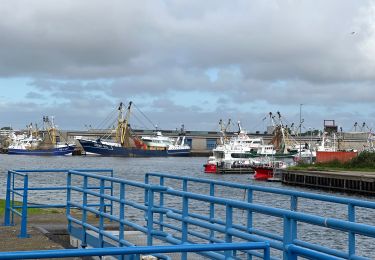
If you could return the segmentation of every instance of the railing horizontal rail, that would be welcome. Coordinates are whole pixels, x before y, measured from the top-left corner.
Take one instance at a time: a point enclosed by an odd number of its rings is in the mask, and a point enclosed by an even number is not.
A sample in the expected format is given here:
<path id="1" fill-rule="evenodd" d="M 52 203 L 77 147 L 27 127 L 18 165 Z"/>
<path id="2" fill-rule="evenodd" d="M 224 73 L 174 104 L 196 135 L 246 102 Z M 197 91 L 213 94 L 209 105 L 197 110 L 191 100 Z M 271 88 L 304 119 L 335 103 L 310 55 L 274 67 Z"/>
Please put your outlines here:
<path id="1" fill-rule="evenodd" d="M 25 177 L 27 174 L 12 170 L 9 171 L 9 172 L 17 176 Z"/>
<path id="2" fill-rule="evenodd" d="M 78 209 L 85 209 L 90 212 L 99 216 L 102 216 L 109 219 L 109 220 L 116 221 L 116 222 L 124 225 L 128 225 L 128 226 L 133 228 L 136 230 L 147 232 L 147 230 L 146 228 L 135 223 L 130 221 L 125 220 L 107 213 L 104 213 L 94 209 L 86 207 L 82 207 L 80 204 L 76 203 L 70 203 L 70 205 Z M 75 218 L 68 216 L 68 220 L 72 220 L 72 222 Z M 83 222 L 78 222 L 76 223 L 80 224 Z"/>
<path id="3" fill-rule="evenodd" d="M 50 192 L 57 191 L 66 191 L 68 187 L 66 186 L 45 186 L 39 187 L 29 184 L 29 175 L 32 175 L 36 173 L 63 173 L 64 177 L 71 169 L 34 169 L 30 170 L 8 170 L 6 198 L 6 203 L 4 217 L 4 225 L 8 226 L 14 224 L 14 215 L 21 217 L 21 232 L 19 237 L 24 238 L 30 237 L 27 233 L 27 208 L 66 208 L 66 202 L 59 204 L 41 204 L 35 203 L 31 204 L 28 200 L 28 193 L 32 192 L 33 195 L 39 191 L 46 191 Z M 78 169 L 81 171 L 98 174 L 103 173 L 108 173 L 113 177 L 113 169 L 85 169 Z M 102 187 L 94 186 L 87 189 L 93 189 L 93 190 L 101 188 L 105 190 L 109 190 L 112 195 L 113 193 L 113 184 Z M 14 203 L 16 195 L 21 197 L 21 204 Z M 110 206 L 110 211 L 112 211 L 112 205 L 106 203 L 106 206 Z M 17 177 L 17 176 L 23 177 L 21 181 Z M 15 209 L 21 209 L 21 212 L 20 212 Z M 96 175 L 100 177 L 104 175 Z"/>
<path id="4" fill-rule="evenodd" d="M 153 172 L 146 176 L 146 183 L 142 183 L 105 176 L 79 170 L 72 170 L 67 173 L 67 193 L 66 200 L 68 226 L 81 242 L 82 247 L 96 239 L 99 245 L 108 245 L 108 240 L 120 247 L 133 245 L 127 240 L 128 233 L 124 232 L 125 227 L 143 233 L 143 237 L 149 246 L 161 240 L 170 244 L 181 245 L 207 242 L 211 244 L 218 243 L 232 243 L 242 241 L 262 242 L 266 241 L 269 246 L 275 250 L 275 258 L 283 254 L 283 259 L 294 260 L 298 257 L 312 259 L 351 259 L 358 260 L 369 259 L 356 255 L 355 248 L 362 238 L 355 237 L 375 238 L 375 226 L 356 222 L 355 207 L 371 208 L 375 203 L 343 198 L 333 198 L 328 196 L 249 185 L 235 184 L 224 182 L 161 174 L 155 174 L 160 178 L 158 183 L 151 179 Z M 298 210 L 298 197 L 347 205 L 347 219 L 341 219 L 316 215 Z M 316 244 L 303 241 L 298 233 L 310 225 L 314 228 L 327 228 L 347 236 L 348 246 L 344 251 L 338 248 L 345 248 L 345 242 L 336 249 L 313 240 Z M 253 191 L 273 193 L 290 196 L 290 208 L 283 208 L 253 203 Z M 200 254 L 217 259 L 238 258 L 256 256 L 263 257 L 262 253 L 246 249 L 239 252 L 205 252 Z M 218 189 L 217 185 L 241 189 L 247 192 L 247 201 L 236 200 L 220 197 L 222 189 Z M 256 217 L 261 216 L 275 221 L 275 226 L 267 226 L 262 227 L 254 225 L 253 212 Z M 117 234 L 105 229 L 104 222 L 108 220 L 115 221 L 119 225 Z M 196 181 L 210 186 L 203 192 L 193 193 L 195 187 L 190 186 Z M 106 211 L 105 206 L 109 203 L 116 206 L 116 214 Z M 164 185 L 169 177 L 173 180 L 182 180 L 181 184 L 174 181 L 172 188 Z M 69 210 L 74 207 L 82 212 L 77 219 Z M 106 190 L 110 181 L 111 187 L 116 186 L 115 193 L 108 194 Z M 128 193 L 135 191 L 141 193 L 144 197 Z M 92 215 L 96 215 L 96 222 L 88 218 Z M 139 214 L 135 222 L 134 213 Z"/>
<path id="5" fill-rule="evenodd" d="M 11 193 L 12 191 L 14 195 L 17 195 L 22 197 L 23 195 L 23 193 L 17 191 L 20 190 L 24 190 L 22 189 L 10 189 Z"/>
<path id="6" fill-rule="evenodd" d="M 285 217 L 306 223 L 317 225 L 319 226 L 332 228 L 344 231 L 351 231 L 360 234 L 372 237 L 375 237 L 375 228 L 374 226 L 342 220 L 331 218 L 326 218 L 305 213 L 276 208 L 273 208 L 257 204 L 252 204 L 240 201 L 233 200 L 216 197 L 188 192 L 178 191 L 173 189 L 169 189 L 163 193 L 173 195 L 180 197 L 184 197 L 193 199 L 201 201 L 210 202 L 217 204 L 224 205 L 230 205 L 237 208 L 251 210 L 255 212 L 261 213 L 277 217 Z"/>
<path id="7" fill-rule="evenodd" d="M 220 251 L 233 250 L 264 250 L 265 259 L 270 259 L 269 248 L 269 244 L 266 242 L 250 242 L 246 243 L 231 243 L 205 244 L 158 246 L 142 246 L 122 248 L 117 247 L 107 248 L 79 249 L 49 250 L 30 251 L 8 252 L 0 252 L 1 259 L 28 259 L 39 258 L 43 259 L 45 258 L 82 257 L 87 256 L 128 255 L 151 254 L 163 253 L 186 252 Z"/>
<path id="8" fill-rule="evenodd" d="M 299 256 L 303 256 L 311 259 L 322 260 L 342 260 L 342 258 L 323 253 L 308 249 L 294 245 L 291 245 L 287 247 L 287 251 L 291 253 Z M 360 258 L 361 259 L 365 259 L 369 260 L 366 258 Z M 350 257 L 350 259 L 356 259 L 351 257 Z M 356 258 L 357 259 L 359 260 L 359 258 Z"/>
<path id="9" fill-rule="evenodd" d="M 69 173 L 80 176 L 86 176 L 86 177 L 95 179 L 100 180 L 110 181 L 112 182 L 121 184 L 121 183 L 129 185 L 136 187 L 150 189 L 157 190 L 161 191 L 166 189 L 166 188 L 159 185 L 153 185 L 141 183 L 140 182 L 130 181 L 113 177 L 104 176 L 87 173 L 82 171 L 71 170 Z"/>
<path id="10" fill-rule="evenodd" d="M 48 172 L 55 173 L 60 173 L 58 172 L 64 173 L 69 171 L 73 169 L 32 169 L 30 170 L 22 169 L 20 170 L 10 170 L 13 172 L 18 174 L 21 173 L 50 173 Z M 82 169 L 78 169 L 79 171 L 86 172 L 111 172 L 114 170 L 110 169 L 104 169 L 106 168 L 101 169 L 85 168 L 84 168 Z"/>
<path id="11" fill-rule="evenodd" d="M 328 255 L 332 255 L 346 259 L 363 260 L 368 259 L 363 257 L 357 256 L 349 256 L 349 254 L 338 250 L 334 249 L 327 248 L 319 245 L 308 243 L 307 242 L 296 239 L 292 242 L 296 245 L 307 249 L 324 253 Z"/>
<path id="12" fill-rule="evenodd" d="M 311 193 L 274 188 L 268 187 L 264 187 L 253 185 L 248 185 L 215 180 L 204 179 L 191 177 L 178 176 L 160 173 L 146 173 L 146 180 L 148 176 L 152 176 L 165 178 L 179 180 L 184 180 L 201 183 L 218 185 L 226 187 L 238 188 L 243 190 L 250 189 L 256 191 L 292 196 L 309 199 L 342 204 L 348 205 L 349 204 L 360 207 L 364 207 L 368 208 L 375 209 L 375 202 L 354 199 L 348 198 L 344 198 Z"/>
<path id="13" fill-rule="evenodd" d="M 19 216 L 22 216 L 22 213 L 13 208 L 10 210 L 15 214 Z M 22 207 L 21 206 L 21 208 L 22 208 Z"/>
<path id="14" fill-rule="evenodd" d="M 62 190 L 66 191 L 66 186 L 64 187 L 49 187 L 51 188 L 47 187 L 28 187 L 28 191 L 39 191 L 52 190 L 50 191 Z M 23 190 L 23 188 L 14 188 L 14 190 Z"/>

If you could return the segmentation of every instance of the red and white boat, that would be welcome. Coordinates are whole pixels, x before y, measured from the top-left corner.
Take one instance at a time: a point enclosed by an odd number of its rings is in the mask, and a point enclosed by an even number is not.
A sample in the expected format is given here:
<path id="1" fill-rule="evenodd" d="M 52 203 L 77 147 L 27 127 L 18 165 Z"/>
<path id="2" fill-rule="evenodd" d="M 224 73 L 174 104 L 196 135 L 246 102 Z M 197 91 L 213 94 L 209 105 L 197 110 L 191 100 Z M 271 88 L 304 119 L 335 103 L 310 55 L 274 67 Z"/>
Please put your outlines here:
<path id="1" fill-rule="evenodd" d="M 218 166 L 217 162 L 213 156 L 210 156 L 206 164 L 202 165 L 204 166 L 204 172 L 207 173 L 217 173 Z"/>
<path id="2" fill-rule="evenodd" d="M 250 165 L 254 163 L 254 159 L 252 155 L 252 151 L 257 151 L 258 148 L 264 144 L 262 138 L 250 138 L 245 130 L 241 126 L 239 121 L 238 124 L 239 130 L 237 134 L 228 140 L 226 140 L 226 136 L 225 131 L 222 131 L 223 135 L 221 139 L 221 143 L 217 147 L 212 150 L 213 155 L 209 157 L 207 162 L 204 166 L 204 173 L 219 173 L 219 169 L 238 169 L 245 170 L 246 168 L 252 172 Z"/>
<path id="3" fill-rule="evenodd" d="M 254 171 L 254 173 L 253 177 L 255 180 L 268 181 L 281 181 L 281 170 L 287 168 L 287 164 L 285 162 L 281 161 L 276 161 L 268 160 L 270 161 L 264 163 L 258 164 L 251 166 L 251 167 Z"/>

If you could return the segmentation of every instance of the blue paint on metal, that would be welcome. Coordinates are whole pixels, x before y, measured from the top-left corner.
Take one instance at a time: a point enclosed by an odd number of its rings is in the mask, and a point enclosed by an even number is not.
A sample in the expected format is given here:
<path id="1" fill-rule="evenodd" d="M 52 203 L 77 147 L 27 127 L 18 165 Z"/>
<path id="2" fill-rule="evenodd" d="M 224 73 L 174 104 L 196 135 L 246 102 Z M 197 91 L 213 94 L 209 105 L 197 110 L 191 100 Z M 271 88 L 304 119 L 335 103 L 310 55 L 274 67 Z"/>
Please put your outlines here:
<path id="1" fill-rule="evenodd" d="M 271 247 L 284 251 L 284 259 L 295 259 L 296 257 L 287 252 L 284 248 L 289 244 L 293 244 L 305 247 L 306 249 L 315 250 L 323 254 L 329 254 L 335 257 L 341 257 L 347 259 L 364 259 L 359 256 L 355 255 L 356 242 L 355 238 L 357 234 L 364 234 L 365 231 L 367 237 L 375 237 L 374 226 L 367 226 L 367 229 L 363 224 L 355 223 L 355 208 L 359 207 L 371 209 L 375 209 L 375 202 L 336 197 L 295 191 L 291 191 L 280 189 L 248 185 L 196 178 L 171 175 L 159 173 L 146 173 L 145 180 L 146 183 L 154 183 L 159 178 L 181 181 L 183 187 L 192 186 L 198 186 L 198 184 L 207 184 L 208 189 L 201 190 L 209 190 L 209 195 L 212 196 L 212 190 L 216 187 L 224 187 L 238 189 L 243 189 L 247 194 L 247 202 L 252 204 L 253 193 L 257 191 L 280 195 L 285 195 L 290 196 L 290 212 L 271 208 L 263 209 L 254 207 L 247 211 L 247 228 L 237 224 L 233 226 L 238 232 L 239 237 L 260 241 L 269 238 Z M 311 224 L 344 231 L 348 233 L 348 251 L 346 252 L 329 248 L 298 240 L 297 235 L 297 222 L 303 222 Z M 304 198 L 321 201 L 347 205 L 348 209 L 348 214 L 347 221 L 330 218 L 326 218 L 298 212 L 298 198 Z M 284 237 L 252 228 L 253 219 L 252 218 L 253 212 L 259 212 L 268 215 L 284 218 Z M 207 221 L 211 224 L 225 225 L 225 222 L 218 219 L 212 219 L 212 212 L 209 217 L 199 216 L 195 214 L 190 214 L 190 216 L 203 221 Z M 165 215 L 181 214 L 178 210 L 169 209 L 171 211 Z M 212 205 L 220 204 L 219 201 L 212 202 L 214 198 L 209 205 L 212 211 Z M 198 195 L 193 195 L 194 199 L 203 199 Z M 215 230 L 215 225 L 211 225 L 211 233 Z M 248 230 L 248 235 L 241 234 L 241 232 Z M 179 196 L 178 192 L 174 192 L 174 196 Z M 237 206 L 242 207 L 236 201 Z M 184 188 L 180 191 L 187 191 Z M 162 222 L 157 224 L 163 225 Z"/>
<path id="2" fill-rule="evenodd" d="M 254 242 L 265 242 L 279 253 L 271 257 L 269 248 L 262 252 L 246 249 L 211 250 L 199 253 L 213 259 L 245 258 L 250 259 L 254 256 L 266 259 L 279 259 L 280 254 L 285 259 L 295 260 L 299 256 L 311 259 L 368 259 L 356 254 L 356 234 L 375 239 L 375 226 L 360 223 L 356 223 L 355 212 L 356 207 L 375 209 L 375 203 L 371 202 L 313 194 L 308 193 L 224 182 L 162 174 L 146 174 L 144 183 L 135 182 L 78 170 L 72 170 L 67 172 L 67 197 L 66 208 L 68 223 L 68 229 L 71 234 L 82 241 L 83 246 L 103 247 L 114 246 L 132 248 L 133 244 L 129 242 L 125 234 L 125 226 L 145 234 L 147 245 L 157 248 L 154 244 L 159 240 L 180 248 L 198 242 L 204 241 L 209 245 L 215 246 L 224 243 L 238 245 L 237 241 Z M 348 233 L 347 251 L 343 251 L 326 247 L 301 240 L 298 236 L 297 225 L 303 223 Z M 348 218 L 344 220 L 324 217 L 298 211 L 299 197 L 348 205 Z M 282 209 L 253 203 L 254 191 L 265 192 L 290 196 L 290 208 Z M 271 216 L 280 219 L 283 223 L 283 228 L 279 234 L 254 228 L 253 224 L 253 213 L 261 214 L 266 217 Z M 241 201 L 218 197 L 214 190 L 219 187 L 242 189 L 247 193 L 247 200 Z M 7 198 L 11 198 L 15 194 L 24 195 L 28 188 L 26 177 L 23 191 L 7 183 Z M 138 219 L 143 223 L 136 223 L 128 218 L 126 213 L 129 207 L 143 212 L 140 216 L 144 215 L 144 219 Z M 189 187 L 199 184 L 208 184 L 209 194 L 202 194 L 189 192 Z M 120 233 L 117 235 L 107 231 L 104 224 L 107 219 L 118 224 Z M 138 201 L 127 196 L 136 189 L 144 193 L 144 201 Z M 181 184 L 178 189 L 164 186 L 168 179 L 181 180 Z M 15 176 L 29 177 L 28 171 L 21 172 L 8 176 L 8 180 L 14 180 Z M 203 213 L 199 213 L 192 208 L 196 203 L 207 206 Z M 105 210 L 107 204 L 115 205 L 118 211 L 115 215 Z M 71 207 L 82 211 L 82 217 L 78 219 L 71 214 Z M 248 213 L 242 215 L 244 221 L 239 221 L 233 213 L 238 210 L 242 210 Z M 108 183 L 117 187 L 116 192 L 105 193 Z M 87 222 L 89 214 L 98 216 L 97 223 Z M 180 209 L 170 205 L 170 200 L 175 202 L 182 201 Z M 149 182 L 154 178 L 159 178 L 155 185 Z M 15 210 L 9 203 L 8 213 Z M 187 259 L 187 253 L 181 253 L 182 259 Z M 152 252 L 163 258 L 162 252 Z M 9 216 L 3 219 L 9 224 L 10 220 Z M 37 254 L 32 258 L 41 258 Z M 221 219 L 218 214 L 224 213 Z M 106 242 L 109 238 L 113 243 Z M 27 208 L 23 205 L 22 209 Z"/>
<path id="3" fill-rule="evenodd" d="M 28 195 L 30 191 L 67 191 L 67 186 L 61 187 L 54 186 L 44 187 L 29 187 L 29 176 L 32 172 L 33 174 L 56 173 L 63 173 L 67 174 L 68 169 L 43 169 L 39 170 L 9 170 L 7 176 L 7 182 L 6 199 L 4 215 L 4 225 L 7 226 L 14 225 L 14 215 L 21 217 L 21 226 L 19 238 L 27 238 L 30 236 L 27 232 L 27 213 L 29 208 L 65 208 L 67 204 L 66 204 L 65 200 L 63 204 L 29 204 L 28 199 Z M 109 173 L 112 178 L 113 176 L 113 169 L 78 169 L 81 171 L 95 173 Z M 113 184 L 110 186 L 105 186 L 104 189 L 108 191 L 108 188 L 113 196 Z M 21 205 L 15 205 L 16 196 L 22 197 L 20 199 Z M 112 202 L 103 207 L 110 207 L 111 215 L 113 212 Z M 16 186 L 16 180 L 24 184 L 20 186 Z M 92 186 L 90 189 L 100 189 L 101 187 Z M 100 204 L 90 204 L 90 206 L 100 206 Z"/>
<path id="4" fill-rule="evenodd" d="M 350 204 L 357 207 L 361 207 L 375 209 L 375 202 L 373 202 L 362 200 L 331 196 L 319 194 L 304 192 L 297 191 L 293 191 L 285 189 L 274 188 L 252 185 L 248 185 L 236 183 L 199 178 L 189 177 L 159 173 L 145 173 L 145 184 L 150 183 L 150 178 L 153 177 L 158 178 L 162 177 L 165 179 L 178 180 L 183 181 L 185 180 L 191 183 L 199 183 L 218 186 L 231 188 L 244 189 L 242 190 L 250 189 L 254 191 L 259 191 L 263 192 L 276 194 L 280 195 L 295 196 L 298 198 L 306 198 L 314 200 L 329 202 L 347 205 Z"/>
<path id="5" fill-rule="evenodd" d="M 28 194 L 27 189 L 28 191 L 28 175 L 25 175 L 24 178 L 24 188 L 22 202 L 22 217 L 23 215 L 21 222 L 21 231 L 19 237 L 22 238 L 26 238 L 28 237 L 27 230 L 27 208 Z"/>
<path id="6" fill-rule="evenodd" d="M 264 251 L 266 256 L 264 259 L 266 260 L 270 259 L 269 254 L 269 244 L 266 242 L 249 242 L 245 243 L 232 243 L 210 244 L 199 244 L 159 246 L 145 246 L 122 248 L 115 247 L 109 248 L 76 249 L 52 250 L 25 251 L 13 252 L 0 252 L 1 259 L 29 259 L 42 258 L 40 259 L 55 257 L 61 258 L 66 257 L 102 256 L 112 255 L 110 256 L 123 255 L 155 254 L 160 253 L 189 252 L 217 251 L 224 250 L 257 250 L 259 249 Z"/>

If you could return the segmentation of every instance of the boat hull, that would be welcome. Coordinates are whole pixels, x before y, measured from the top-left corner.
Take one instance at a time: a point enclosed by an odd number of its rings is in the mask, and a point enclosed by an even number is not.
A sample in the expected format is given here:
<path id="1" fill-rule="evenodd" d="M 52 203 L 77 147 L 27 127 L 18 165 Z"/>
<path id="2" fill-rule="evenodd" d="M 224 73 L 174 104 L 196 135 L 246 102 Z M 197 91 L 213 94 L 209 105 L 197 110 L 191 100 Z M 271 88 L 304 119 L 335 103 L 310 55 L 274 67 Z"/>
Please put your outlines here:
<path id="1" fill-rule="evenodd" d="M 254 172 L 253 178 L 256 180 L 263 180 L 265 181 L 271 178 L 273 178 L 273 175 L 274 169 L 271 167 L 257 166 L 259 167 L 252 167 L 255 173 Z"/>
<path id="2" fill-rule="evenodd" d="M 179 156 L 190 156 L 190 149 L 185 149 L 163 150 L 152 150 L 137 148 L 129 148 L 121 147 L 90 140 L 78 139 L 79 142 L 83 148 L 86 153 L 94 154 L 103 156 L 124 157 L 156 157 Z"/>
<path id="3" fill-rule="evenodd" d="M 15 155 L 28 155 L 47 156 L 61 156 L 70 154 L 74 151 L 75 147 L 75 145 L 69 145 L 69 146 L 47 149 L 35 149 L 31 150 L 23 149 L 19 149 L 9 148 L 8 150 L 8 154 Z"/>
<path id="4" fill-rule="evenodd" d="M 217 173 L 217 166 L 216 164 L 208 163 L 204 165 L 204 172 L 207 173 Z"/>

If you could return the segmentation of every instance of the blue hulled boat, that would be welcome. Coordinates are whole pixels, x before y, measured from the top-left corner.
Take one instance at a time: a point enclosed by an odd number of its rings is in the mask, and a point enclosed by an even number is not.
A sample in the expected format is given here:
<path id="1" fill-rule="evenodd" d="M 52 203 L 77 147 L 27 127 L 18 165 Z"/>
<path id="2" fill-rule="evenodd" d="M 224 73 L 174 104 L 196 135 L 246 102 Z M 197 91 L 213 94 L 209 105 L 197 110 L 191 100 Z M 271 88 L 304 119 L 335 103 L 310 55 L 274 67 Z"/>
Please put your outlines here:
<path id="1" fill-rule="evenodd" d="M 175 156 L 188 156 L 190 153 L 190 149 L 162 149 L 164 150 L 158 149 L 159 150 L 146 149 L 135 147 L 124 147 L 117 144 L 119 143 L 114 143 L 106 141 L 101 141 L 100 139 L 96 140 L 81 139 L 77 139 L 87 154 L 92 154 L 106 156 L 129 157 L 152 157 Z"/>
<path id="2" fill-rule="evenodd" d="M 32 155 L 51 156 L 59 156 L 72 154 L 72 153 L 75 149 L 76 145 L 65 145 L 61 146 L 47 149 L 22 149 L 12 148 L 8 148 L 8 154 L 28 155 Z"/>
<path id="3" fill-rule="evenodd" d="M 129 157 L 154 157 L 177 156 L 189 156 L 191 149 L 189 145 L 185 144 L 185 137 L 181 136 L 172 142 L 172 141 L 165 137 L 159 136 L 146 137 L 140 138 L 131 133 L 131 129 L 129 123 L 128 124 L 132 102 L 130 102 L 125 117 L 123 117 L 123 105 L 121 102 L 118 109 L 119 113 L 116 131 L 116 140 L 109 140 L 102 138 L 94 140 L 87 139 L 80 137 L 75 138 L 80 144 L 86 153 L 87 154 L 92 154 L 106 156 Z M 150 145 L 151 141 L 159 145 Z"/>
<path id="4" fill-rule="evenodd" d="M 70 144 L 58 141 L 57 130 L 54 124 L 53 117 L 51 121 L 48 116 L 43 116 L 44 129 L 42 133 L 39 132 L 37 128 L 34 131 L 31 123 L 28 127 L 28 131 L 27 135 L 18 135 L 13 134 L 12 141 L 8 148 L 8 154 L 15 155 L 29 155 L 52 156 L 56 156 L 67 155 L 72 154 L 76 147 L 76 144 Z"/>

